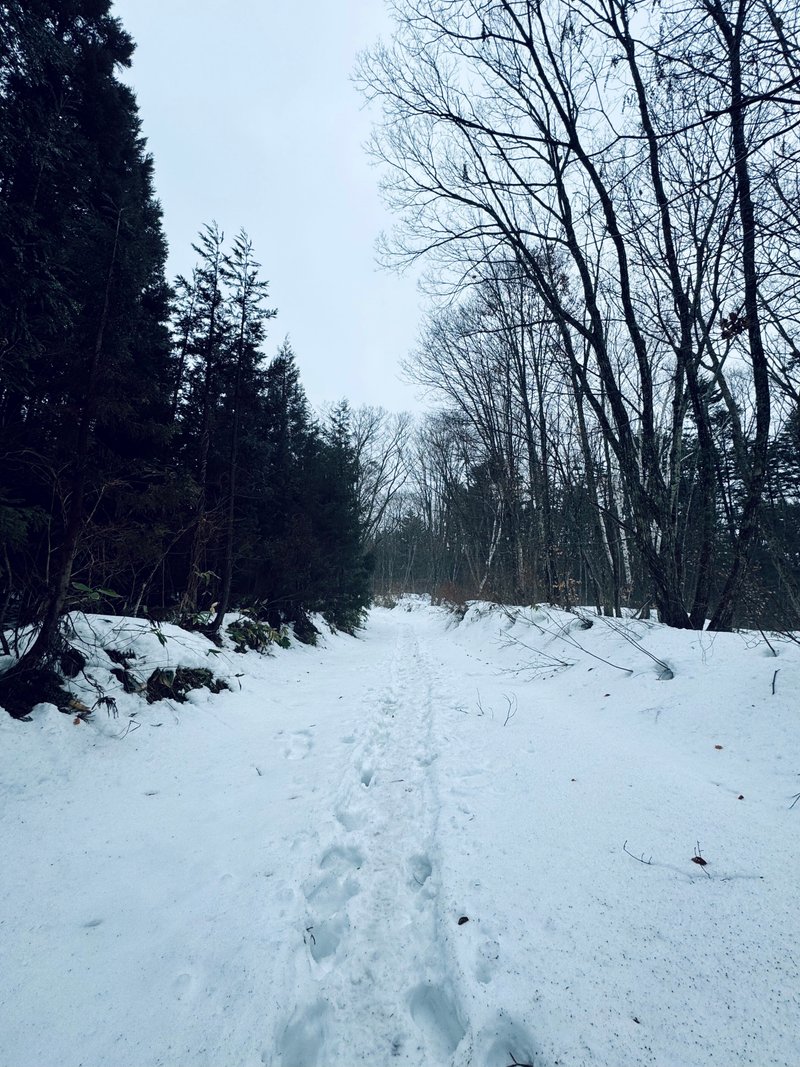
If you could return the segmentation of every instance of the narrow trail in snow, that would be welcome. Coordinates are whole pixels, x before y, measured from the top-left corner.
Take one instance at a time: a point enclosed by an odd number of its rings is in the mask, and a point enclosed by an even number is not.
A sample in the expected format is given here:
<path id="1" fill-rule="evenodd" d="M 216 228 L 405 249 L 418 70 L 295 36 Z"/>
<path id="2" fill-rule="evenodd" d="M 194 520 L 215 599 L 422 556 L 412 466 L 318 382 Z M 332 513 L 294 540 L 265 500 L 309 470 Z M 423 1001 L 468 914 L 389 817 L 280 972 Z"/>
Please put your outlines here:
<path id="1" fill-rule="evenodd" d="M 276 1048 L 264 1050 L 263 1063 L 294 1067 L 342 1063 L 396 1062 L 416 1065 L 448 1062 L 465 1036 L 466 1027 L 450 977 L 437 904 L 439 885 L 437 835 L 440 808 L 437 783 L 432 672 L 411 626 L 403 626 L 395 645 L 386 686 L 367 691 L 363 697 L 365 727 L 353 741 L 352 754 L 331 806 L 337 823 L 321 838 L 315 868 L 302 886 L 304 901 L 305 981 L 298 982 L 299 999 L 294 1011 L 276 1035 Z M 296 975 L 303 976 L 302 961 L 297 961 Z"/>
<path id="2" fill-rule="evenodd" d="M 199 690 L 185 706 L 119 693 L 121 719 L 73 720 L 43 704 L 28 724 L 0 719 L 0 784 L 3 906 L 0 921 L 0 1065 L 19 1067 L 142 1067 L 506 1067 L 510 1064 L 583 1067 L 728 1067 L 733 1063 L 798 1067 L 797 881 L 785 856 L 800 853 L 795 762 L 800 655 L 794 642 L 781 643 L 777 687 L 774 653 L 746 635 L 701 635 L 630 622 L 644 656 L 606 619 L 585 632 L 576 617 L 525 608 L 517 617 L 477 604 L 460 623 L 418 600 L 390 611 L 376 607 L 362 632 L 274 656 L 218 659 L 232 687 L 218 696 Z M 207 663 L 209 651 L 198 636 L 175 632 L 164 647 L 141 620 L 132 620 L 144 664 Z M 575 662 L 569 669 L 542 678 L 537 652 Z M 654 670 L 650 652 L 677 669 L 667 685 Z M 700 841 L 709 869 L 691 862 Z M 580 652 L 566 638 L 580 625 Z M 644 847 L 653 863 L 635 862 Z M 635 669 L 622 678 L 615 662 Z"/>

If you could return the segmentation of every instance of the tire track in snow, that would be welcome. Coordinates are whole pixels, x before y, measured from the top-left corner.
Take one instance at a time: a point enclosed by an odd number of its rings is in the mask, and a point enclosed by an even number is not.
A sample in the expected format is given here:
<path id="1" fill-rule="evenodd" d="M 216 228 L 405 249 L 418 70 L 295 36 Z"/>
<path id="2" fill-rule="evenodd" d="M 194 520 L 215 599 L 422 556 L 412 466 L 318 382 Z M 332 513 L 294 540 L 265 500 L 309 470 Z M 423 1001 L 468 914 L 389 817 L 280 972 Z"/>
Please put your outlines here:
<path id="1" fill-rule="evenodd" d="M 332 801 L 337 826 L 322 844 L 317 864 L 302 887 L 307 909 L 303 930 L 307 973 L 295 1007 L 278 1031 L 275 1050 L 265 1050 L 262 1062 L 287 1067 L 360 1063 L 437 1064 L 451 1063 L 468 1030 L 450 978 L 438 913 L 439 861 L 436 839 L 440 812 L 433 730 L 434 706 L 431 671 L 411 626 L 404 624 L 395 646 L 387 686 L 364 697 L 366 726 L 349 759 L 341 785 Z"/>

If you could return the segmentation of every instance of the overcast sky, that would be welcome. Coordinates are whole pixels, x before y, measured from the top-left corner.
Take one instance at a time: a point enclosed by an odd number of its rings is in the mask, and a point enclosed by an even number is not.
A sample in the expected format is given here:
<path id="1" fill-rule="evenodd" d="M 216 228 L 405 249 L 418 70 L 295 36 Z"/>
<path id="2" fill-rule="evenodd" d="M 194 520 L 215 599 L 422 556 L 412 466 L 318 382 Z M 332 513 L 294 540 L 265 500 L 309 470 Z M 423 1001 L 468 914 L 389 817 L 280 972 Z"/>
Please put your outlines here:
<path id="1" fill-rule="evenodd" d="M 270 325 L 269 354 L 288 332 L 309 398 L 316 407 L 345 396 L 354 404 L 378 404 L 393 410 L 419 407 L 413 389 L 400 381 L 398 363 L 414 344 L 419 322 L 419 300 L 414 281 L 381 271 L 375 264 L 374 241 L 393 221 L 379 202 L 377 175 L 363 149 L 371 123 L 350 80 L 357 53 L 390 31 L 382 0 L 305 0 L 304 4 L 238 0 L 118 0 L 113 8 L 137 44 L 130 81 L 137 94 L 145 134 L 155 159 L 157 188 L 170 247 L 169 274 L 190 272 L 194 259 L 190 246 L 202 224 L 215 218 L 228 237 L 244 226 L 252 239 L 279 316 Z"/>

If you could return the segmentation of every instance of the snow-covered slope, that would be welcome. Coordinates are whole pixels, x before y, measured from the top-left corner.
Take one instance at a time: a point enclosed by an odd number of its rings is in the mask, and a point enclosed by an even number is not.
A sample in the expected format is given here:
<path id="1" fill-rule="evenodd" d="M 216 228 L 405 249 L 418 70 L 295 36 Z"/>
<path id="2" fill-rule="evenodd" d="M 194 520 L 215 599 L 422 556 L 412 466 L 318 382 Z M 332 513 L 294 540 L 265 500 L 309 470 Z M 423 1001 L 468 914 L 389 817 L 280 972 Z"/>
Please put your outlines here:
<path id="1" fill-rule="evenodd" d="M 123 697 L 116 720 L 100 710 L 86 723 L 41 705 L 29 723 L 0 719 L 0 1061 L 2 1067 L 187 1065 L 305 1067 L 332 1065 L 603 1065 L 800 1064 L 797 875 L 800 853 L 800 746 L 800 647 L 761 635 L 684 634 L 648 623 L 595 620 L 589 629 L 575 616 L 538 609 L 510 612 L 475 604 L 462 622 L 418 600 L 375 611 L 360 638 L 328 637 L 323 649 L 295 648 L 269 657 L 209 654 L 201 639 L 173 633 L 149 651 L 152 661 L 209 666 L 233 687 L 217 697 L 198 689 L 186 705 Z"/>

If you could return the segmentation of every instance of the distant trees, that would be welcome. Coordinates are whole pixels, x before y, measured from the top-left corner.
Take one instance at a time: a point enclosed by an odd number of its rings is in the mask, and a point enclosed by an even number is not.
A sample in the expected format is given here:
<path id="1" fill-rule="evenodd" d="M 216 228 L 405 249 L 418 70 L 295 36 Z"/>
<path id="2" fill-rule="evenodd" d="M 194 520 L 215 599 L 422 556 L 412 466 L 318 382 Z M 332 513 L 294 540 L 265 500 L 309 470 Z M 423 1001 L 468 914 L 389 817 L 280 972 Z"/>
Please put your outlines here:
<path id="1" fill-rule="evenodd" d="M 267 616 L 273 625 L 289 619 L 304 629 L 308 612 L 319 611 L 335 626 L 352 631 L 359 623 L 361 612 L 370 599 L 369 566 L 356 490 L 358 465 L 346 406 L 334 411 L 327 424 L 320 425 L 312 416 L 300 381 L 293 350 L 286 340 L 266 369 L 263 392 L 252 428 L 251 447 L 256 449 L 260 462 L 252 468 L 254 479 L 249 490 L 257 549 L 239 570 L 244 590 L 264 603 Z"/>
<path id="2" fill-rule="evenodd" d="M 407 448 L 412 425 L 409 415 L 390 413 L 381 408 L 363 406 L 352 412 L 349 418 L 350 436 L 356 462 L 356 489 L 364 539 L 368 546 L 373 546 L 388 522 L 390 511 L 406 480 Z"/>
<path id="3" fill-rule="evenodd" d="M 572 581 L 613 611 L 625 588 L 654 603 L 662 620 L 676 626 L 730 627 L 759 554 L 772 550 L 764 504 L 771 441 L 797 402 L 797 279 L 789 264 L 797 251 L 798 13 L 788 4 L 754 0 L 669 0 L 646 12 L 631 0 L 490 0 L 466 6 L 437 0 L 404 0 L 395 7 L 395 40 L 365 58 L 360 75 L 366 92 L 384 108 L 374 150 L 385 166 L 385 191 L 403 220 L 392 254 L 432 257 L 450 305 L 431 322 L 414 372 L 438 390 L 474 441 L 448 506 L 465 514 L 464 491 L 484 501 L 480 519 L 473 508 L 471 554 L 476 529 L 489 576 L 506 591 L 566 598 Z"/>

